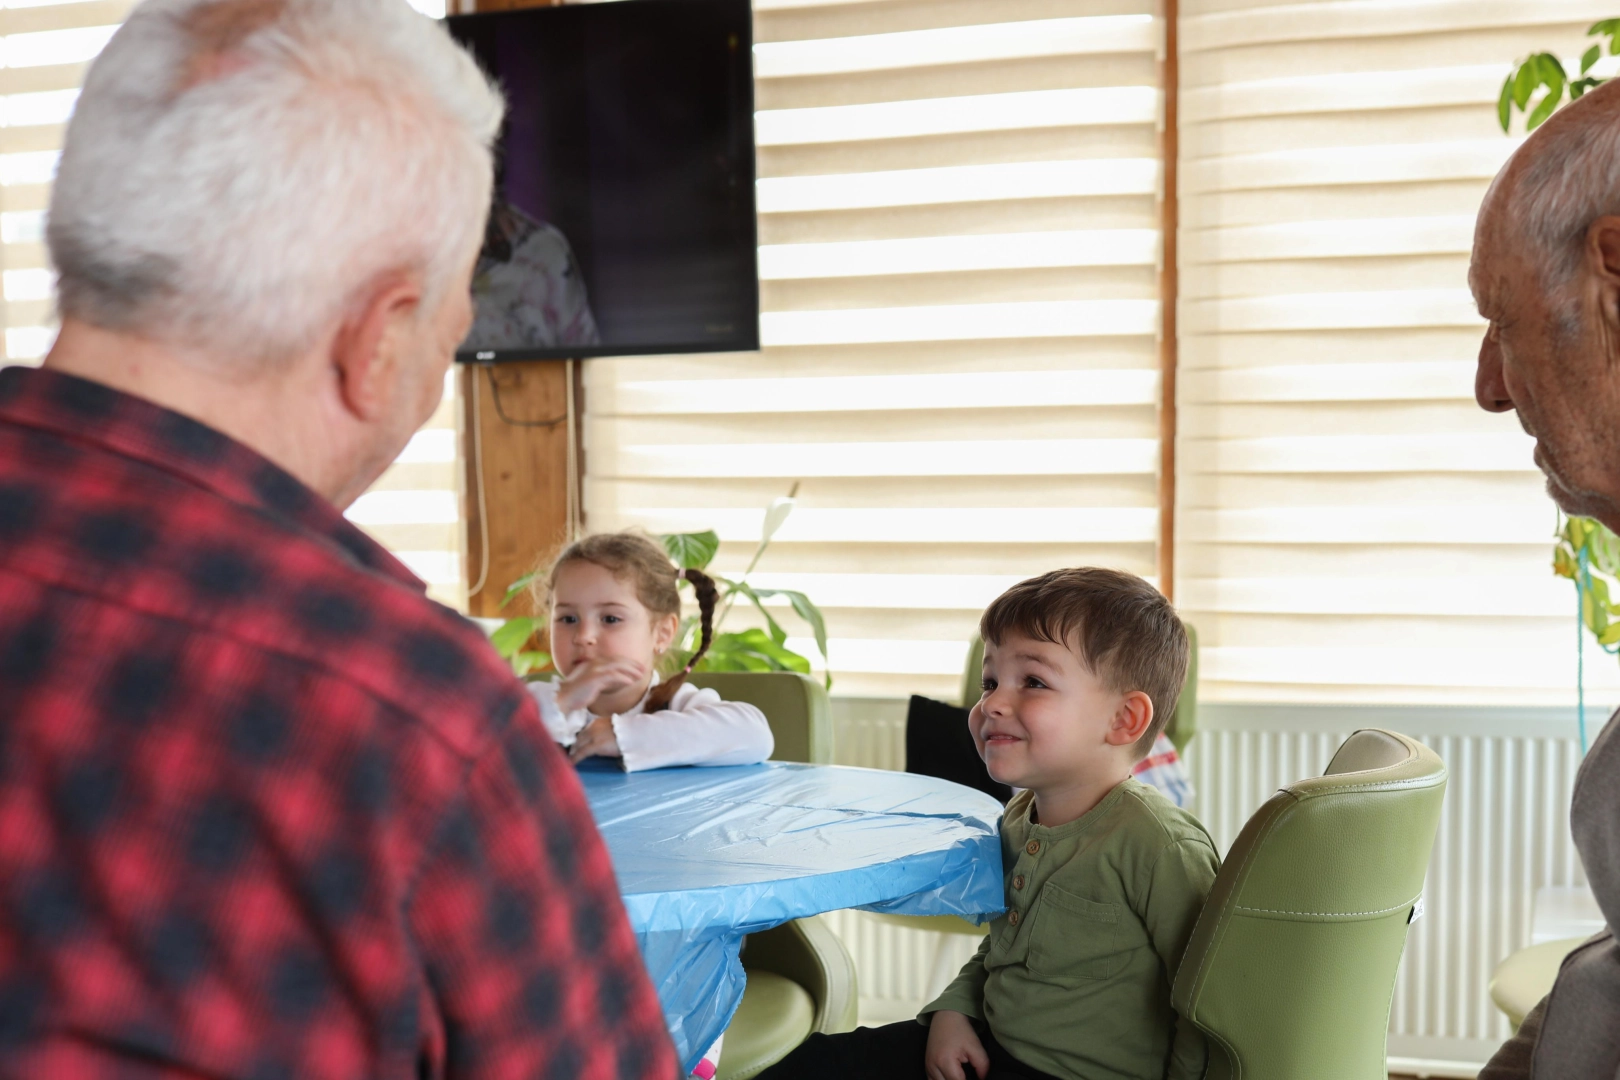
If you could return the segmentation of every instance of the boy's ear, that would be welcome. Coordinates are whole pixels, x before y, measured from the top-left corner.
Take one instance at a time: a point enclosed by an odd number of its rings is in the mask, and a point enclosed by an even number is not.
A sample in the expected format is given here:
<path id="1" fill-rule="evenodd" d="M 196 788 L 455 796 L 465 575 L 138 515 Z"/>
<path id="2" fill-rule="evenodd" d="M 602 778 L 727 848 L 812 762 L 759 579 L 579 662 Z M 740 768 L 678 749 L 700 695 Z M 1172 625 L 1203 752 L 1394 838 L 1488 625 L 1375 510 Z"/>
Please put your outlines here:
<path id="1" fill-rule="evenodd" d="M 1126 746 L 1133 744 L 1141 738 L 1150 727 L 1153 719 L 1154 709 L 1151 697 L 1143 691 L 1130 691 L 1124 695 L 1110 723 L 1105 740 L 1109 745 Z"/>

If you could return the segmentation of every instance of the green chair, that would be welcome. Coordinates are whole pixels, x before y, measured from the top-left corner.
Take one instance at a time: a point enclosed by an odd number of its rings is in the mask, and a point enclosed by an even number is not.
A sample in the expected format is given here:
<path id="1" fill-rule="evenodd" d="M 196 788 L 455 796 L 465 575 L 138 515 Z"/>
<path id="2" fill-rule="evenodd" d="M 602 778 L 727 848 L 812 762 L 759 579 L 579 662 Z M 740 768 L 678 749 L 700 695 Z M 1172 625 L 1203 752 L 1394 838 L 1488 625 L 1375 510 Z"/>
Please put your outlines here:
<path id="1" fill-rule="evenodd" d="M 1488 988 L 1493 1003 L 1506 1014 L 1516 1031 L 1521 1026 L 1525 1017 L 1552 989 L 1565 958 L 1588 939 L 1584 938 L 1567 938 L 1524 947 L 1507 957 L 1494 970 Z"/>
<path id="2" fill-rule="evenodd" d="M 807 676 L 794 672 L 694 672 L 687 679 L 693 686 L 714 689 L 724 700 L 751 703 L 763 712 L 772 731 L 775 743 L 772 760 L 821 764 L 831 764 L 833 757 L 833 739 L 827 696 L 822 684 Z"/>
<path id="3" fill-rule="evenodd" d="M 817 918 L 806 918 L 747 937 L 741 958 L 748 977 L 743 999 L 726 1033 L 717 1080 L 749 1080 L 787 1055 L 813 1032 L 835 1033 L 855 1029 L 858 998 L 855 966 L 842 942 Z M 692 685 L 713 689 L 725 699 L 753 704 L 765 714 L 776 743 L 771 759 L 824 764 L 832 762 L 833 741 L 826 693 L 820 682 L 793 672 L 738 673 L 696 672 L 689 677 Z"/>
<path id="4" fill-rule="evenodd" d="M 1416 915 L 1446 786 L 1446 767 L 1430 749 L 1403 735 L 1371 728 L 1356 732 L 1340 747 L 1324 775 L 1281 789 L 1251 817 L 1230 850 L 1194 930 L 1173 986 L 1172 1001 L 1178 1013 L 1202 1030 L 1210 1042 L 1210 1080 L 1386 1080 L 1386 1035 L 1394 981 L 1411 919 Z"/>

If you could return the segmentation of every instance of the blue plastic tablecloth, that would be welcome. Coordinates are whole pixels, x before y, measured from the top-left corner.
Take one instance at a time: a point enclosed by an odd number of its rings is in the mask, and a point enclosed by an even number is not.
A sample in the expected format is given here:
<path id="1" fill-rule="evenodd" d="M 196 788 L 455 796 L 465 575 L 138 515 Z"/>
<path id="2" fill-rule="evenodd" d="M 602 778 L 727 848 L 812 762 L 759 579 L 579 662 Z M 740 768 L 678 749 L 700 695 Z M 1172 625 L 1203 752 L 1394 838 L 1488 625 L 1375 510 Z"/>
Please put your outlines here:
<path id="1" fill-rule="evenodd" d="M 913 915 L 990 915 L 1003 910 L 1002 873 L 997 827 L 1002 807 L 988 795 L 947 781 L 898 772 L 772 762 L 748 767 L 670 769 L 631 774 L 586 762 L 579 775 L 612 857 L 627 910 L 686 1072 L 729 1023 L 741 999 L 745 978 L 738 958 L 743 936 L 801 917 L 850 907 Z"/>

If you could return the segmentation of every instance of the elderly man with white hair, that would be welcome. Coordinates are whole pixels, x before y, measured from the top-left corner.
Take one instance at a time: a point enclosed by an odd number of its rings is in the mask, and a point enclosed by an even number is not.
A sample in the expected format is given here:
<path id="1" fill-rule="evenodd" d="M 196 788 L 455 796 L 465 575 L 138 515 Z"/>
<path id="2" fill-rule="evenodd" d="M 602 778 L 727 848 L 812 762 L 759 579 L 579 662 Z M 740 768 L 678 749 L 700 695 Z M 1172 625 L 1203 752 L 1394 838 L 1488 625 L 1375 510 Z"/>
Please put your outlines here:
<path id="1" fill-rule="evenodd" d="M 60 278 L 61 335 L 41 370 L 0 370 L 0 1074 L 6 1077 L 419 1078 L 672 1078 L 677 1068 L 661 1014 L 576 777 L 547 736 L 529 696 L 469 622 L 426 599 L 422 583 L 339 512 L 379 475 L 440 400 L 449 361 L 471 322 L 469 283 L 491 197 L 491 147 L 504 106 L 468 56 L 402 0 L 146 0 L 93 64 L 68 133 L 49 218 L 48 244 Z"/>
<path id="2" fill-rule="evenodd" d="M 1495 180 L 1479 212 L 1470 275 L 1475 301 L 1489 324 L 1479 357 L 1475 397 L 1488 412 L 1516 411 L 1522 427 L 1536 439 L 1534 456 L 1555 502 L 1571 515 L 1591 516 L 1620 531 L 1620 83 L 1609 83 L 1556 114 L 1529 138 Z M 1566 957 L 1553 989 L 1487 1067 L 1480 1080 L 1620 1078 L 1620 953 L 1613 930 L 1620 925 L 1620 717 L 1617 712 L 1594 741 L 1578 772 L 1571 813 L 1572 836 L 1608 927 Z"/>

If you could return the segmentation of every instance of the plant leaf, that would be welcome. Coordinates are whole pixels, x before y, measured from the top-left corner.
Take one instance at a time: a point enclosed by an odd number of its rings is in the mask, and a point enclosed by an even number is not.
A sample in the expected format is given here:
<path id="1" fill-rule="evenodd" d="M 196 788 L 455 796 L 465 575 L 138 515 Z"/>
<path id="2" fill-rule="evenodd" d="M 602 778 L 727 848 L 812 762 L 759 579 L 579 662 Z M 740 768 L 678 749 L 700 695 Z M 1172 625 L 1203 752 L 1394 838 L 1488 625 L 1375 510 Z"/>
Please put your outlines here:
<path id="1" fill-rule="evenodd" d="M 1511 72 L 1504 81 L 1498 101 L 1498 118 L 1504 134 L 1509 131 L 1515 79 Z"/>
<path id="2" fill-rule="evenodd" d="M 1590 563 L 1593 568 L 1611 576 L 1620 576 L 1620 538 L 1600 523 L 1594 523 L 1588 546 L 1588 554 Z"/>
<path id="3" fill-rule="evenodd" d="M 807 659 L 778 644 L 759 627 L 717 636 L 710 654 L 715 656 L 716 666 L 708 670 L 739 670 L 734 667 L 723 667 L 718 665 L 734 663 L 744 663 L 742 670 L 790 670 L 808 674 L 811 666 Z"/>
<path id="4" fill-rule="evenodd" d="M 1588 36 L 1605 36 L 1610 38 L 1609 49 L 1610 55 L 1620 55 L 1620 19 L 1607 19 L 1595 23 L 1587 32 Z"/>
<path id="5" fill-rule="evenodd" d="M 532 584 L 537 579 L 542 576 L 543 572 L 538 570 L 521 577 L 508 586 L 500 602 L 499 607 L 503 608 Z"/>
<path id="6" fill-rule="evenodd" d="M 1555 574 L 1572 580 L 1577 576 L 1577 565 L 1574 556 L 1564 545 L 1560 544 L 1554 550 L 1553 567 Z"/>
<path id="7" fill-rule="evenodd" d="M 1584 53 L 1581 60 L 1580 72 L 1583 77 L 1602 56 L 1602 48 L 1600 44 L 1594 44 Z"/>
<path id="8" fill-rule="evenodd" d="M 1588 519 L 1579 517 L 1570 517 L 1565 531 L 1573 548 L 1577 551 L 1584 546 L 1591 529 L 1592 522 Z"/>
<path id="9" fill-rule="evenodd" d="M 672 561 L 682 569 L 704 569 L 716 554 L 720 543 L 720 537 L 712 530 L 696 533 L 663 534 L 659 537 Z"/>
<path id="10" fill-rule="evenodd" d="M 762 596 L 771 595 L 770 591 L 757 591 L 745 582 L 736 582 L 731 590 L 748 598 L 766 621 L 770 638 L 779 646 L 785 643 L 787 636 L 786 632 L 762 603 Z"/>
<path id="11" fill-rule="evenodd" d="M 1562 86 L 1555 91 L 1550 89 L 1526 119 L 1526 131 L 1533 131 L 1551 115 L 1561 101 Z"/>
<path id="12" fill-rule="evenodd" d="M 549 667 L 551 663 L 551 658 L 548 652 L 536 650 L 519 651 L 512 659 L 512 664 L 516 675 L 520 678 Z"/>
<path id="13" fill-rule="evenodd" d="M 1527 107 L 1531 96 L 1538 83 L 1536 75 L 1538 66 L 1535 62 L 1535 58 L 1531 57 L 1521 63 L 1513 80 L 1513 100 L 1521 111 Z"/>
<path id="14" fill-rule="evenodd" d="M 1567 74 L 1560 59 L 1551 53 L 1544 52 L 1538 55 L 1536 59 L 1538 66 L 1538 79 L 1547 86 L 1561 88 L 1568 80 Z"/>
<path id="15" fill-rule="evenodd" d="M 1620 622 L 1611 622 L 1602 634 L 1598 635 L 1598 641 L 1600 645 L 1608 646 L 1613 645 L 1620 641 Z"/>
<path id="16" fill-rule="evenodd" d="M 1548 118 L 1561 102 L 1568 78 L 1561 62 L 1552 54 L 1543 52 L 1532 56 L 1526 65 L 1534 71 L 1534 84 L 1547 86 L 1547 92 L 1527 119 L 1526 130 L 1533 130 Z"/>
<path id="17" fill-rule="evenodd" d="M 768 543 L 790 515 L 796 504 L 796 500 L 792 497 L 779 497 L 771 502 L 766 510 L 762 532 L 762 544 Z"/>
<path id="18" fill-rule="evenodd" d="M 827 636 L 824 618 L 818 607 L 803 592 L 791 590 L 759 590 L 760 596 L 781 596 L 787 599 L 795 611 L 811 628 L 819 651 L 825 662 L 827 659 Z"/>
<path id="19" fill-rule="evenodd" d="M 508 620 L 491 634 L 491 642 L 502 657 L 510 659 L 517 654 L 533 635 L 538 621 L 527 616 Z"/>

